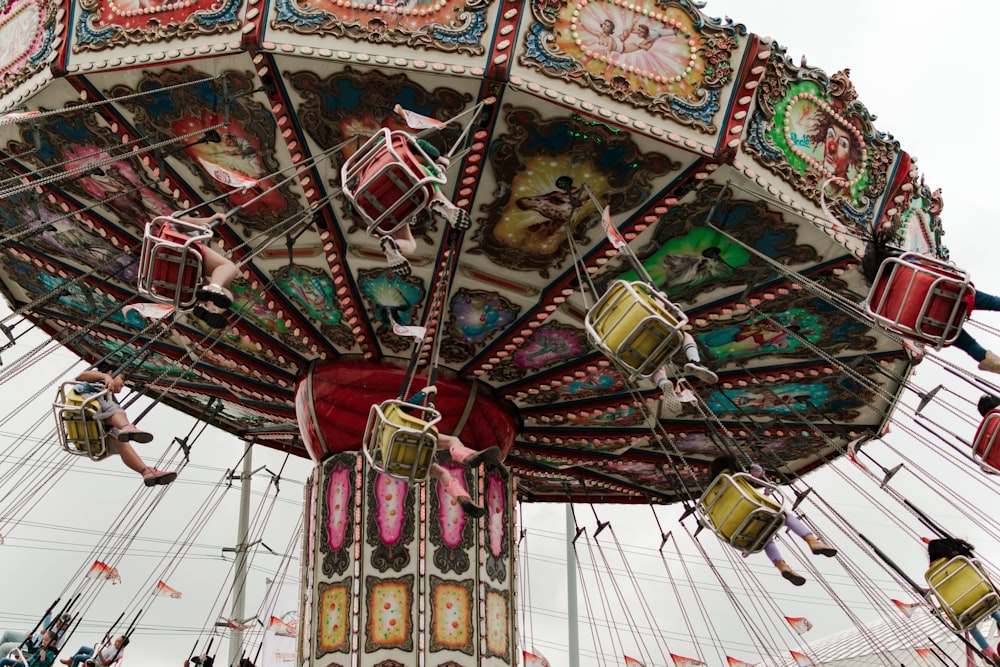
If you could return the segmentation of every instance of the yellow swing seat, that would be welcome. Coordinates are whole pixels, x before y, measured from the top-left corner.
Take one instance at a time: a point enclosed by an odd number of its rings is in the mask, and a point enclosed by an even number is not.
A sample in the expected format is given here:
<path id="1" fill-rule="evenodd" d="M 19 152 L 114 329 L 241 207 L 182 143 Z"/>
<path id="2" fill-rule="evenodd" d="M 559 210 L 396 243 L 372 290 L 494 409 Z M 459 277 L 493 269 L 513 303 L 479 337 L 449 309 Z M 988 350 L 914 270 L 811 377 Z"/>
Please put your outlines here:
<path id="1" fill-rule="evenodd" d="M 209 226 L 184 221 L 168 216 L 159 216 L 145 226 L 138 273 L 138 293 L 156 302 L 173 305 L 179 311 L 191 310 L 197 300 L 196 293 L 203 280 L 203 248 L 202 243 L 212 238 L 213 232 Z"/>
<path id="2" fill-rule="evenodd" d="M 962 632 L 972 627 L 1000 608 L 1000 598 L 993 583 L 978 561 L 964 556 L 955 556 L 947 560 L 942 559 L 932 564 L 924 575 L 931 594 L 938 604 L 936 610 L 956 632 Z"/>
<path id="3" fill-rule="evenodd" d="M 697 510 L 702 524 L 711 529 L 722 539 L 746 555 L 762 550 L 777 531 L 784 525 L 787 514 L 784 508 L 783 497 L 777 487 L 744 473 L 724 474 L 717 476 L 705 490 L 697 503 Z M 773 495 L 765 495 L 760 486 L 769 489 Z"/>
<path id="4" fill-rule="evenodd" d="M 397 400 L 388 400 L 371 407 L 364 437 L 364 453 L 368 461 L 378 472 L 410 482 L 427 480 L 436 450 L 438 433 L 436 426 L 442 415 L 434 408 Z"/>
<path id="5" fill-rule="evenodd" d="M 420 146 L 413 135 L 403 131 L 381 128 L 345 161 L 341 173 L 342 192 L 365 222 L 370 234 L 387 235 L 404 225 L 428 206 L 436 188 L 446 182 L 446 177 L 433 160 Z"/>
<path id="6" fill-rule="evenodd" d="M 72 454 L 88 457 L 96 461 L 110 456 L 104 424 L 93 416 L 101 410 L 96 397 L 109 393 L 106 390 L 85 400 L 74 388 L 79 382 L 66 382 L 59 387 L 53 409 L 56 421 L 56 429 L 62 449 Z"/>
<path id="7" fill-rule="evenodd" d="M 683 346 L 683 328 L 687 323 L 687 317 L 681 309 L 669 301 L 664 294 L 640 281 L 632 282 L 618 280 L 613 282 L 605 293 L 589 311 L 585 319 L 586 330 L 592 343 L 631 374 L 631 378 L 649 378 Z"/>
<path id="8" fill-rule="evenodd" d="M 903 336 L 940 348 L 954 343 L 959 335 L 968 312 L 966 298 L 974 297 L 975 291 L 966 272 L 946 262 L 916 253 L 907 252 L 883 261 L 872 285 L 866 304 L 866 311 L 882 326 Z"/>

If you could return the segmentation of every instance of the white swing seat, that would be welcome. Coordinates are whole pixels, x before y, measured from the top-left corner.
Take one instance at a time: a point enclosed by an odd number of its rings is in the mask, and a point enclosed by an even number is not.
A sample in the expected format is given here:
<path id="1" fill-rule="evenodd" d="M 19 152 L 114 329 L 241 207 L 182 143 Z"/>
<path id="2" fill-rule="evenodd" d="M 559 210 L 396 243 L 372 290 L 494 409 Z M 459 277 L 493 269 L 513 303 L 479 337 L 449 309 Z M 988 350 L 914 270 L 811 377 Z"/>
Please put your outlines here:
<path id="1" fill-rule="evenodd" d="M 173 305 L 178 311 L 189 311 L 197 301 L 196 293 L 203 280 L 203 256 L 201 243 L 213 237 L 212 229 L 205 225 L 191 223 L 167 216 L 161 216 L 146 224 L 138 272 L 138 293 L 156 302 Z"/>
<path id="2" fill-rule="evenodd" d="M 364 454 L 374 469 L 381 473 L 410 482 L 427 480 L 437 446 L 438 430 L 436 426 L 442 415 L 434 408 L 397 400 L 388 400 L 371 407 L 364 438 Z"/>
<path id="3" fill-rule="evenodd" d="M 882 326 L 903 336 L 940 348 L 954 343 L 960 333 L 967 314 L 967 297 L 974 297 L 975 292 L 966 272 L 948 263 L 921 254 L 907 252 L 899 256 L 884 260 L 872 285 L 866 304 L 866 311 Z"/>
<path id="4" fill-rule="evenodd" d="M 88 457 L 96 461 L 103 459 L 110 455 L 105 427 L 101 420 L 95 419 L 94 415 L 101 410 L 96 397 L 108 394 L 107 390 L 85 399 L 74 388 L 80 382 L 66 382 L 59 387 L 53 409 L 56 421 L 56 430 L 62 448 L 71 454 Z"/>
<path id="5" fill-rule="evenodd" d="M 345 161 L 341 173 L 342 192 L 365 222 L 369 234 L 387 235 L 404 225 L 428 206 L 438 186 L 446 183 L 445 175 L 434 161 L 419 145 L 414 136 L 406 132 L 381 128 Z"/>
<path id="6" fill-rule="evenodd" d="M 1000 409 L 993 409 L 988 412 L 980 424 L 973 439 L 972 450 L 973 459 L 979 466 L 982 471 L 988 474 L 1000 474 L 1000 445 L 997 445 L 998 436 L 1000 436 Z"/>
<path id="7" fill-rule="evenodd" d="M 667 299 L 665 295 L 645 283 L 618 280 L 611 283 L 607 291 L 588 312 L 585 321 L 588 337 L 596 347 L 630 373 L 630 379 L 650 377 L 683 346 L 683 328 L 687 322 L 687 317 L 681 309 Z"/>
<path id="8" fill-rule="evenodd" d="M 955 556 L 947 561 L 943 560 L 931 566 L 924 575 L 929 588 L 929 592 L 937 603 L 935 609 L 946 621 L 955 632 L 962 632 L 974 626 L 1000 608 L 1000 597 L 997 593 L 996 588 L 978 561 L 964 556 Z"/>
<path id="9" fill-rule="evenodd" d="M 773 536 L 784 524 L 787 515 L 781 493 L 776 486 L 743 473 L 727 474 L 718 475 L 704 491 L 697 504 L 697 510 L 702 524 L 711 529 L 723 540 L 746 555 L 762 550 Z M 774 495 L 768 496 L 758 487 L 766 487 Z"/>

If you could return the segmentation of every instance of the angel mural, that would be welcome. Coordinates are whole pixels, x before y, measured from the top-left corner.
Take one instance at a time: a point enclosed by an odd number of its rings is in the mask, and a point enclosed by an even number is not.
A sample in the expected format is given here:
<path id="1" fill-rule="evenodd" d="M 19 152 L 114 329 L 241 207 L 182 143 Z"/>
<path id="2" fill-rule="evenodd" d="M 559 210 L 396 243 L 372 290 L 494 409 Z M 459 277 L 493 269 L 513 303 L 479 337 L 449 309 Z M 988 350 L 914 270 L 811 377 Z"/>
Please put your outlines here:
<path id="1" fill-rule="evenodd" d="M 578 61 L 587 68 L 595 59 L 605 63 L 600 75 L 606 80 L 610 80 L 618 69 L 622 73 L 634 72 L 660 82 L 679 79 L 690 72 L 696 63 L 693 58 L 697 52 L 690 43 L 692 37 L 679 31 L 680 23 L 669 19 L 669 24 L 632 12 L 613 3 L 589 3 L 580 10 L 580 18 L 577 24 L 579 44 L 582 54 Z"/>

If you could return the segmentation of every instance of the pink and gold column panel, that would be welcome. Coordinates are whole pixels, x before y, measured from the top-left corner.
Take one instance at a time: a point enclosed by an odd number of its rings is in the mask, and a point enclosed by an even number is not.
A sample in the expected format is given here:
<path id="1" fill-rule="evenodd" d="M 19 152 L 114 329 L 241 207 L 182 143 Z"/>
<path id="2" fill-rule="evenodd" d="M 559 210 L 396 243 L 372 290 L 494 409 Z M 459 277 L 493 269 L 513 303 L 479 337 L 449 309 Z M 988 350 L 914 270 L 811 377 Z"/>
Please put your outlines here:
<path id="1" fill-rule="evenodd" d="M 431 667 L 499 666 L 515 664 L 515 639 L 512 478 L 501 466 L 488 465 L 475 471 L 438 459 L 489 511 L 479 522 L 465 515 L 459 504 L 433 481 L 416 485 L 375 473 L 357 453 L 347 452 L 328 456 L 315 469 L 308 498 L 310 524 L 304 546 L 304 626 L 303 663 L 317 667 L 390 667 L 421 664 Z"/>

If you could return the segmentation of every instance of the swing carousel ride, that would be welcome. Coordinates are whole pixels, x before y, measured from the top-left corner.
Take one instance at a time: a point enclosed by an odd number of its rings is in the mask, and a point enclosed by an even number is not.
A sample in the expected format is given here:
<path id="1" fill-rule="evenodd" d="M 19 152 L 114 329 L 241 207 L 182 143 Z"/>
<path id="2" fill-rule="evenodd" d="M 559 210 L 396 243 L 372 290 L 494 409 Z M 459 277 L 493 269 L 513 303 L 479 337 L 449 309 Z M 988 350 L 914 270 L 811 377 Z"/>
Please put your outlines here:
<path id="1" fill-rule="evenodd" d="M 925 186 L 910 155 L 875 125 L 844 70 L 833 74 L 789 60 L 781 47 L 688 1 L 360 2 L 345 0 L 186 0 L 160 4 L 137 0 L 5 0 L 1 18 L 0 91 L 1 289 L 16 314 L 2 324 L 8 348 L 32 324 L 91 363 L 103 360 L 126 371 L 128 386 L 246 440 L 322 461 L 362 451 L 371 406 L 435 384 L 439 427 L 476 448 L 501 446 L 502 464 L 487 464 L 511 498 L 527 501 L 692 504 L 708 484 L 711 459 L 735 452 L 787 481 L 849 452 L 850 444 L 883 433 L 920 349 L 858 306 L 869 291 L 857 265 L 874 228 L 886 224 L 905 249 L 943 260 L 940 195 Z M 204 240 L 239 268 L 224 326 L 214 329 L 193 314 L 184 240 L 149 260 L 147 222 L 181 213 L 227 212 Z M 676 309 L 652 312 L 677 337 L 653 353 L 639 340 L 650 330 L 603 299 L 622 292 L 664 295 Z M 374 134 L 393 147 L 389 131 L 422 156 L 448 161 L 380 163 L 359 178 L 346 178 Z M 417 246 L 404 267 L 386 264 L 383 212 L 410 229 Z M 686 376 L 679 331 L 689 331 L 717 384 Z M 665 363 L 676 390 L 663 401 L 647 359 Z M 452 225 L 426 204 L 441 194 L 468 217 Z M 941 327 L 912 339 L 931 348 L 944 341 Z M 495 500 L 491 478 L 479 489 L 492 512 Z M 386 182 L 360 197 L 374 172 Z M 172 269 L 151 266 L 174 251 Z M 331 556 L 323 572 L 342 571 Z"/>

